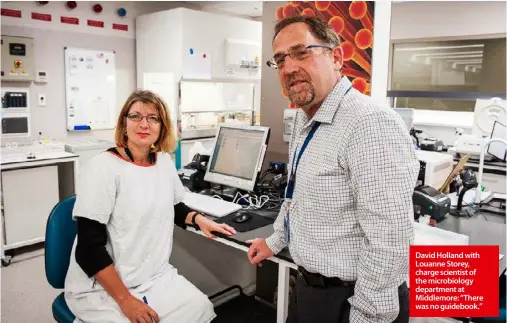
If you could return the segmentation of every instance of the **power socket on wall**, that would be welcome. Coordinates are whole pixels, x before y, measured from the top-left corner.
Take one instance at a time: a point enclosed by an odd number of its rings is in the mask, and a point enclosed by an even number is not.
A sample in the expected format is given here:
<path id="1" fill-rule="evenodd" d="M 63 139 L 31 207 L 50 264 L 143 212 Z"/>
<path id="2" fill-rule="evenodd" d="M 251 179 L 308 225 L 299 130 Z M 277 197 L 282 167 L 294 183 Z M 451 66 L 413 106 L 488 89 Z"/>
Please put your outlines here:
<path id="1" fill-rule="evenodd" d="M 38 106 L 46 106 L 46 98 L 45 94 L 38 94 Z"/>

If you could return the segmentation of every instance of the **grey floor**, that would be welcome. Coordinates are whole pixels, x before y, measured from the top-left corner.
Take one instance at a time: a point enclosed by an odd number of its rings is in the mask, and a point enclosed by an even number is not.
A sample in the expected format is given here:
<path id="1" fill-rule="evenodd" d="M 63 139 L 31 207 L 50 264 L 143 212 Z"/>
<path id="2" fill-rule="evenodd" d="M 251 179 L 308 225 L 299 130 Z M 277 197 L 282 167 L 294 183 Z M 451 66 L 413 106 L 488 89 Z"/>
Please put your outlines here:
<path id="1" fill-rule="evenodd" d="M 10 266 L 1 269 L 1 323 L 47 323 L 54 322 L 51 312 L 51 305 L 53 300 L 61 291 L 55 290 L 48 284 L 45 277 L 43 249 L 39 249 L 20 254 L 15 256 Z M 418 318 L 412 318 L 409 323 L 444 323 L 459 322 L 451 319 L 433 318 L 426 319 Z"/>

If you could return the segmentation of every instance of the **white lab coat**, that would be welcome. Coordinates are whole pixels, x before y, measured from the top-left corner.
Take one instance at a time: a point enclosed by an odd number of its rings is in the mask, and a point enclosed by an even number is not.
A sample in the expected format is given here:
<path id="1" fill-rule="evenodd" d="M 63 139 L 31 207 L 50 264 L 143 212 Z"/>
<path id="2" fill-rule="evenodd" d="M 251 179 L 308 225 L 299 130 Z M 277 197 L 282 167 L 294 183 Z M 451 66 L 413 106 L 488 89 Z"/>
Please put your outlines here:
<path id="1" fill-rule="evenodd" d="M 89 218 L 106 224 L 108 236 L 107 249 L 113 260 L 116 269 L 121 279 L 133 295 L 141 300 L 146 297 L 149 306 L 157 312 L 162 323 L 208 323 L 216 316 L 212 304 L 206 296 L 177 272 L 169 262 L 172 249 L 174 222 L 174 205 L 182 201 L 184 196 L 184 190 L 170 155 L 158 152 L 156 164 L 149 166 L 138 166 L 109 152 L 103 152 L 91 160 L 80 175 L 79 188 L 73 215 Z M 70 309 L 77 318 L 75 322 L 115 322 L 128 322 L 118 305 L 94 278 L 89 278 L 75 261 L 75 242 L 73 248 L 65 284 L 65 299 Z"/>

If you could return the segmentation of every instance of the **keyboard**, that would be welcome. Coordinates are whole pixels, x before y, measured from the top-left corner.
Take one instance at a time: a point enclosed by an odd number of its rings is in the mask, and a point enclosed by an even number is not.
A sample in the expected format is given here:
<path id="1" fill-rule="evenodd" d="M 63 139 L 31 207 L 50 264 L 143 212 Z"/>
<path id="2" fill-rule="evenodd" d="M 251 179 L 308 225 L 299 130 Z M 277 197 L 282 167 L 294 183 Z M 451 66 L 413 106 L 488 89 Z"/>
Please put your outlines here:
<path id="1" fill-rule="evenodd" d="M 190 192 L 186 192 L 183 202 L 190 208 L 192 209 L 217 218 L 223 217 L 235 212 L 241 209 L 241 205 L 234 203 L 226 201 L 206 195 Z"/>

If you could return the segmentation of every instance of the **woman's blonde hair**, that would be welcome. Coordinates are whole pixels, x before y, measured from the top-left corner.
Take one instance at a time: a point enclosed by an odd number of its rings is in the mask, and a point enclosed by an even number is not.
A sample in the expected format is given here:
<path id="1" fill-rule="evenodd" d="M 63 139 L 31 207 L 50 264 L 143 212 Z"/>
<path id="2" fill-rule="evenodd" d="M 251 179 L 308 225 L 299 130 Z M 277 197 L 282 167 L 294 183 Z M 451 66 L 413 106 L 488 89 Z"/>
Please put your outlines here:
<path id="1" fill-rule="evenodd" d="M 139 90 L 132 93 L 124 104 L 117 121 L 115 136 L 116 145 L 120 147 L 127 147 L 126 120 L 131 107 L 136 102 L 141 102 L 147 104 L 151 104 L 157 111 L 161 120 L 161 124 L 159 137 L 154 144 L 153 152 L 172 152 L 176 149 L 177 140 L 173 125 L 170 117 L 168 108 L 165 102 L 156 94 L 150 91 L 143 90 Z"/>

